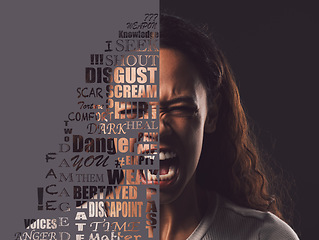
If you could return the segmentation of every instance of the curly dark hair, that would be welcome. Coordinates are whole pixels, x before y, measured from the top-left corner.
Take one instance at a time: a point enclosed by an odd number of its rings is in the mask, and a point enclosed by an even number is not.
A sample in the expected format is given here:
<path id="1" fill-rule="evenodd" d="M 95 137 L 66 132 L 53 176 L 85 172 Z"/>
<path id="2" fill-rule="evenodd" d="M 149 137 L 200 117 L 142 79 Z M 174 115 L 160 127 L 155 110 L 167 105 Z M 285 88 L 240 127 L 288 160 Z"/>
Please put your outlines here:
<path id="1" fill-rule="evenodd" d="M 263 211 L 269 211 L 283 219 L 281 208 L 280 198 L 276 196 L 271 188 L 270 180 L 270 176 L 260 156 L 254 136 L 249 127 L 245 112 L 242 106 L 237 86 L 234 79 L 231 69 L 225 57 L 212 38 L 206 31 L 178 17 L 164 14 L 161 14 L 160 23 L 160 43 L 161 47 L 175 49 L 180 51 L 188 57 L 196 67 L 202 78 L 203 83 L 207 90 L 208 103 L 213 103 L 218 97 L 219 110 L 218 115 L 218 119 L 215 132 L 211 134 L 205 134 L 201 157 L 197 171 L 197 180 L 200 185 L 209 190 L 215 191 L 228 198 L 239 205 Z"/>

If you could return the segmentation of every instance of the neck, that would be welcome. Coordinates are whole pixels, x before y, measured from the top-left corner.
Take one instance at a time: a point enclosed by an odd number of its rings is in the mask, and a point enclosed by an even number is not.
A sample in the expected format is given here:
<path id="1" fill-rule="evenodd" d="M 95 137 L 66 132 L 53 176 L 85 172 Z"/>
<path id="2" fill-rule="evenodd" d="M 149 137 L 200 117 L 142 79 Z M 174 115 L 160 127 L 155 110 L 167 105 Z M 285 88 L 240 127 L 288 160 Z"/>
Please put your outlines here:
<path id="1" fill-rule="evenodd" d="M 167 204 L 161 204 L 160 209 L 160 236 L 161 240 L 185 240 L 195 229 L 198 225 L 202 218 L 206 209 L 207 203 L 206 195 L 205 191 L 198 186 L 195 181 L 195 177 L 193 177 L 189 184 L 186 187 L 183 192 L 176 200 L 171 203 Z"/>

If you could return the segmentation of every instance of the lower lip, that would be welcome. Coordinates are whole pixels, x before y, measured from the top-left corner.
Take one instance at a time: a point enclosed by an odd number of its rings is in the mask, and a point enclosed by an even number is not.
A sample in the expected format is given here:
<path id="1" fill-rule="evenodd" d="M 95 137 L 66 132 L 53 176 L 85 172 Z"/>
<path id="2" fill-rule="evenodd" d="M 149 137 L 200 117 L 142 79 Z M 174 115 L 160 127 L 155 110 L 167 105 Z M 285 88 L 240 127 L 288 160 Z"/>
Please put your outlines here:
<path id="1" fill-rule="evenodd" d="M 165 180 L 161 181 L 160 182 L 159 184 L 161 188 L 164 188 L 169 186 L 175 183 L 177 179 L 178 173 L 177 169 L 176 172 L 173 178 L 169 180 Z"/>

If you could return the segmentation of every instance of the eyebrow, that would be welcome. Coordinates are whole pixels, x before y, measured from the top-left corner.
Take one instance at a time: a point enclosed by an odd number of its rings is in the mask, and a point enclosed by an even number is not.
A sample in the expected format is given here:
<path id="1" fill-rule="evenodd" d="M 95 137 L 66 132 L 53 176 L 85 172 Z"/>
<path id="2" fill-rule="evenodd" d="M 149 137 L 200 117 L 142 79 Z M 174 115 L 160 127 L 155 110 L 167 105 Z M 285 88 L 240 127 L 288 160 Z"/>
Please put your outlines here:
<path id="1" fill-rule="evenodd" d="M 140 104 L 149 104 L 149 102 L 143 101 L 132 101 L 134 102 L 130 101 L 122 101 L 119 103 L 123 103 L 127 105 L 128 106 L 136 106 Z"/>
<path id="2" fill-rule="evenodd" d="M 169 100 L 159 103 L 161 104 L 159 105 L 163 105 L 163 107 L 168 107 L 166 106 L 172 105 L 178 103 L 188 103 L 194 105 L 196 104 L 193 98 L 188 96 L 183 96 L 185 97 L 179 97 Z"/>

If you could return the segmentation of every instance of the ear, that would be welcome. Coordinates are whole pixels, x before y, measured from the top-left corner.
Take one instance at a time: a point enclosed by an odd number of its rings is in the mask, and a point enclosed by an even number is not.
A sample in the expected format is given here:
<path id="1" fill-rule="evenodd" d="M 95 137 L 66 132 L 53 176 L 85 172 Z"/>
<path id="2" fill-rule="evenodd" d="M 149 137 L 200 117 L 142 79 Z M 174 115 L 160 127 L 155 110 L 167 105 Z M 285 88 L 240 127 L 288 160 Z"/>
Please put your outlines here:
<path id="1" fill-rule="evenodd" d="M 205 133 L 211 133 L 215 132 L 217 123 L 219 110 L 220 102 L 220 95 L 218 94 L 211 103 L 208 103 L 208 111 L 207 116 L 205 121 L 204 130 Z"/>

